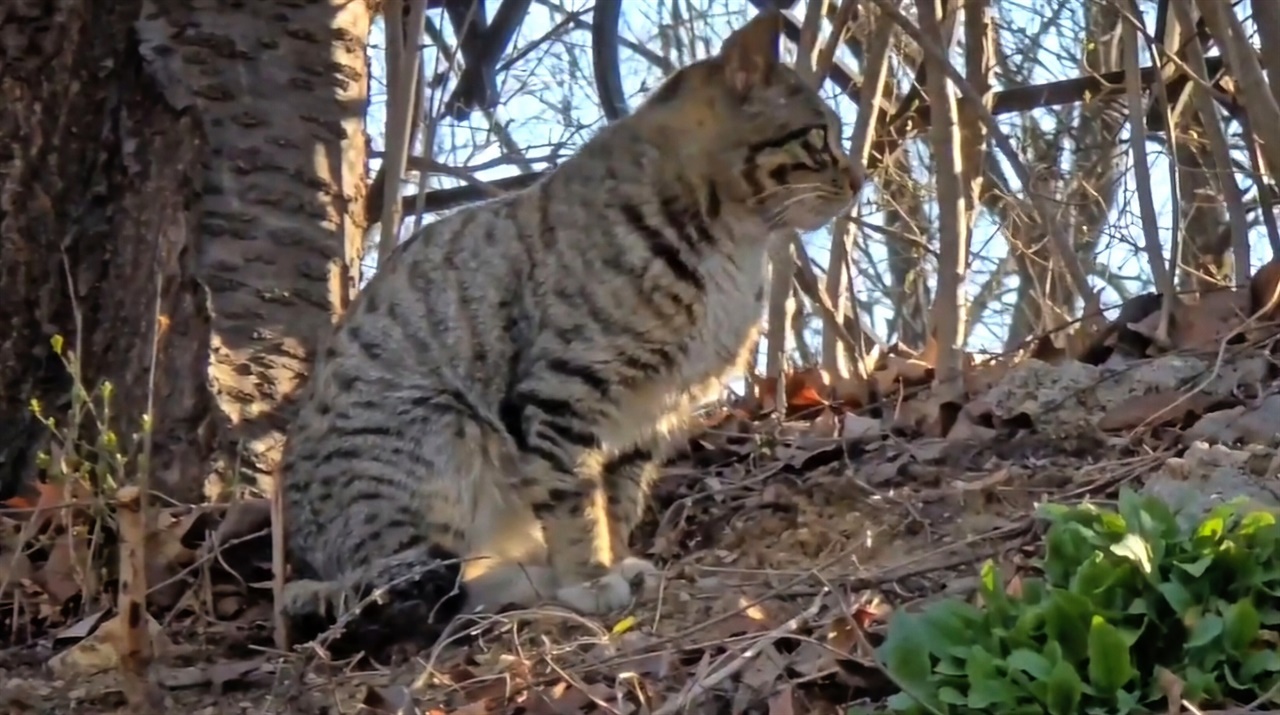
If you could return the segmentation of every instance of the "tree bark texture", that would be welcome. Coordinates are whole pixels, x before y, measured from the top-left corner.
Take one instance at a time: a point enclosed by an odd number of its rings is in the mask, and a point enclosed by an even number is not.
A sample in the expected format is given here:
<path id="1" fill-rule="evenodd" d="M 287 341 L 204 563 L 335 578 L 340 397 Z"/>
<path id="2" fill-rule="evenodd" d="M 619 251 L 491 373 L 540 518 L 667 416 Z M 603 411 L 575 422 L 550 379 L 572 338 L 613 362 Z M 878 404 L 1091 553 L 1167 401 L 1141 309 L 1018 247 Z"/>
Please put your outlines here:
<path id="1" fill-rule="evenodd" d="M 29 402 L 38 398 L 56 418 L 72 383 L 49 344 L 55 333 L 79 354 L 87 390 L 108 379 L 116 386 L 113 411 L 123 422 L 111 425 L 122 436 L 136 430 L 147 405 L 156 315 L 161 325 L 155 373 L 153 487 L 179 500 L 221 495 L 230 484 L 257 482 L 269 488 L 288 411 L 288 398 L 303 376 L 317 338 L 353 293 L 364 230 L 366 48 L 371 13 L 364 2 L 288 0 L 151 2 L 142 0 L 10 0 L 0 8 L 0 495 L 33 477 L 35 453 L 47 443 L 47 429 L 30 418 Z"/>

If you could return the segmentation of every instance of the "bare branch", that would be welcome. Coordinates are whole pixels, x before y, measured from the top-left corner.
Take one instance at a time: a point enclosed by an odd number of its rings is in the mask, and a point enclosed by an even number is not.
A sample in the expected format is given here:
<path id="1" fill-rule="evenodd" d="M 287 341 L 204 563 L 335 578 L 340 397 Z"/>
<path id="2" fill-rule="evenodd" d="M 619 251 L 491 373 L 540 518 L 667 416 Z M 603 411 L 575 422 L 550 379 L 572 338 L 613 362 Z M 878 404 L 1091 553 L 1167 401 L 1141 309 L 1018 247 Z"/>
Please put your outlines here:
<path id="1" fill-rule="evenodd" d="M 956 117 L 956 100 L 943 67 L 949 64 L 937 44 L 944 41 L 943 30 L 940 20 L 941 8 L 938 0 L 917 0 L 921 36 L 918 41 L 925 51 L 928 68 L 926 92 L 933 111 L 930 134 L 936 168 L 935 179 L 937 190 L 939 234 L 938 287 L 932 312 L 931 331 L 937 342 L 936 384 L 947 394 L 962 386 L 964 319 L 964 281 L 968 252 L 968 223 L 965 217 L 965 199 L 962 187 L 963 161 L 960 152 L 961 139 Z"/>
<path id="2" fill-rule="evenodd" d="M 1000 129 L 992 113 L 983 106 L 982 97 L 947 60 L 936 43 L 924 41 L 920 30 L 889 0 L 871 0 L 920 45 L 923 52 L 944 69 L 963 97 L 974 103 L 978 108 L 978 115 L 985 125 L 995 143 L 1024 187 L 1031 187 L 1032 181 L 1030 173 L 1009 140 Z M 1052 243 L 1072 281 L 1074 290 L 1081 296 L 1087 296 L 1091 294 L 1087 277 L 1065 233 L 1057 228 L 1050 225 L 1049 234 Z M 1030 197 L 1036 212 L 1042 220 L 1048 222 L 1052 214 L 1043 197 L 1032 193 Z"/>
<path id="3" fill-rule="evenodd" d="M 1247 114 L 1260 141 L 1260 149 L 1271 172 L 1280 172 L 1280 102 L 1272 92 L 1263 73 L 1257 57 L 1239 20 L 1235 15 L 1230 4 L 1217 0 L 1196 0 L 1214 37 L 1223 48 Z"/>
<path id="4" fill-rule="evenodd" d="M 1200 42 L 1190 42 L 1186 48 L 1189 69 L 1196 81 L 1188 90 L 1206 133 L 1213 159 L 1215 180 L 1226 204 L 1234 256 L 1235 284 L 1242 285 L 1248 281 L 1250 273 L 1250 253 L 1247 218 L 1242 193 L 1231 167 L 1230 147 L 1216 106 L 1206 88 L 1209 84 L 1209 76 Z M 1193 16 L 1193 0 L 1172 0 L 1172 9 L 1177 23 L 1186 27 L 1193 27 L 1195 23 Z"/>
<path id="5" fill-rule="evenodd" d="M 399 183 L 404 174 L 409 148 L 414 99 L 421 53 L 416 44 L 411 48 L 406 46 L 406 29 L 403 23 L 404 0 L 388 0 L 385 16 L 387 42 L 386 63 L 389 72 L 385 170 L 388 186 L 384 187 L 381 218 L 381 236 L 378 249 L 379 262 L 383 261 L 397 246 L 402 213 Z M 414 28 L 414 37 L 422 24 L 427 0 L 408 0 L 408 28 Z"/>

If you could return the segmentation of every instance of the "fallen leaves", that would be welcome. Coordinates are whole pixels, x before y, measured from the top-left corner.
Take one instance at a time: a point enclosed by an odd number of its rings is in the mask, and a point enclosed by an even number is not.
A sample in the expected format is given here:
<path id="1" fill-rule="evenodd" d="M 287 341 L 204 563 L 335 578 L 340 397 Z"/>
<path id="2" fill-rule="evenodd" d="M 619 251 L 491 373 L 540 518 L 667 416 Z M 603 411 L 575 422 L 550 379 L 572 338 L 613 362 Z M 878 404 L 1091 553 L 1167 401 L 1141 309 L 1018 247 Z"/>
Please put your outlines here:
<path id="1" fill-rule="evenodd" d="M 116 616 L 103 623 L 89 636 L 51 658 L 48 665 L 55 675 L 63 679 L 72 679 L 90 676 L 120 667 L 122 654 L 126 651 L 128 626 L 122 616 Z M 158 622 L 148 614 L 144 614 L 143 629 L 157 656 L 163 658 L 175 648 Z"/>

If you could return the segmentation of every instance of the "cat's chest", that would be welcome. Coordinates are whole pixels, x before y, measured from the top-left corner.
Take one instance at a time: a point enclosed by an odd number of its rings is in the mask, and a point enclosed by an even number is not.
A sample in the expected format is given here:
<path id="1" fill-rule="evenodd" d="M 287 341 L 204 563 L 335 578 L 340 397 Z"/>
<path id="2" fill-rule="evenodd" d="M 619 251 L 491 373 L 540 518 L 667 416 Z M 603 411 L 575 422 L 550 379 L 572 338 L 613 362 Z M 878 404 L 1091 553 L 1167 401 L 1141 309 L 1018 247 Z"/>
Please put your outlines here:
<path id="1" fill-rule="evenodd" d="M 701 320 L 692 333 L 686 349 L 686 376 L 691 384 L 722 375 L 725 371 L 736 367 L 747 343 L 753 341 L 761 319 L 764 303 L 766 277 L 764 256 L 749 254 L 715 262 L 704 269 L 706 292 Z"/>

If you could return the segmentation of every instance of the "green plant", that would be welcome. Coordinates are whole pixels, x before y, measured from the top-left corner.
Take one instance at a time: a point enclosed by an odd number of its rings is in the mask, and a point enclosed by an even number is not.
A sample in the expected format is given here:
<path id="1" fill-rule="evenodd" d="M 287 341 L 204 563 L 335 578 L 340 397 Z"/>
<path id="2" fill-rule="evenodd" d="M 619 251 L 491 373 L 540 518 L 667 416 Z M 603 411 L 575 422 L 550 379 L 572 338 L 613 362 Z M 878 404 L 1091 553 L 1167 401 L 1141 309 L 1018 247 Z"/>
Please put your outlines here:
<path id="1" fill-rule="evenodd" d="M 1007 585 L 993 563 L 983 566 L 978 605 L 953 599 L 942 601 L 919 613 L 896 613 L 877 656 L 902 689 L 888 704 L 895 711 L 909 713 L 1094 713 L 1110 715 L 1164 711 L 1166 698 L 1175 697 L 1205 706 L 1270 697 L 1280 682 L 1280 561 L 1280 528 L 1271 512 L 1245 512 L 1237 502 L 1219 506 L 1195 524 L 1183 525 L 1162 501 L 1125 490 L 1120 496 L 1118 511 L 1087 504 L 1079 506 L 1044 505 L 1039 514 L 1048 522 L 1041 578 L 1025 578 Z"/>
<path id="2" fill-rule="evenodd" d="M 27 409 L 49 432 L 48 448 L 37 453 L 35 462 L 48 489 L 56 490 L 55 498 L 42 493 L 36 515 L 29 520 L 21 540 L 39 544 L 50 550 L 62 549 L 69 553 L 68 567 L 47 578 L 59 581 L 74 581 L 71 589 L 65 584 L 55 591 L 66 596 L 71 590 L 80 593 L 82 610 L 93 608 L 106 572 L 115 559 L 110 549 L 116 529 L 112 500 L 119 486 L 133 482 L 147 469 L 148 455 L 141 447 L 150 436 L 151 412 L 142 413 L 138 430 L 122 441 L 115 427 L 124 421 L 114 409 L 115 385 L 106 379 L 91 391 L 84 382 L 79 353 L 68 346 L 62 335 L 54 335 L 49 342 L 70 378 L 70 393 L 52 409 L 62 418 L 55 417 L 39 400 L 33 398 Z M 59 527 L 44 536 L 39 536 L 40 526 L 51 521 Z"/>

